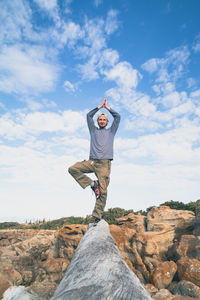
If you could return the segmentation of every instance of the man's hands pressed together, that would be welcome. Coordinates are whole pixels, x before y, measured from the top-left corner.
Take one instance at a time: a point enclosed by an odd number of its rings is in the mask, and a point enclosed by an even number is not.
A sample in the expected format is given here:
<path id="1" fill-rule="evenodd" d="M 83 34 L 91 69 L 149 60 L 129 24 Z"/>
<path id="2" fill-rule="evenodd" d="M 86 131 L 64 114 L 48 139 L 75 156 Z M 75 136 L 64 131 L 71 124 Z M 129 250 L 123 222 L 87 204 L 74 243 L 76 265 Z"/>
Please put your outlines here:
<path id="1" fill-rule="evenodd" d="M 98 109 L 100 109 L 104 107 L 105 109 L 110 110 L 110 108 L 107 103 L 107 98 L 105 97 L 101 104 L 101 105 L 98 106 Z"/>

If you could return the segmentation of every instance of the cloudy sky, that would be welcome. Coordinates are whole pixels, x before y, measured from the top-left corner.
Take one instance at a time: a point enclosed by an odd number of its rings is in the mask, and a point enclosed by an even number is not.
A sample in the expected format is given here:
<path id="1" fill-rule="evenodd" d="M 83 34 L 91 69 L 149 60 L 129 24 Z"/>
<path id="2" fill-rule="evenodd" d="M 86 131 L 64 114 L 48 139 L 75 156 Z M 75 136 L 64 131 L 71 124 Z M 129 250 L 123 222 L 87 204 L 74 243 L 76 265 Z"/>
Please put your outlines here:
<path id="1" fill-rule="evenodd" d="M 199 0 L 70 0 L 14 0 L 0 2 L 0 221 L 21 221 L 43 219 L 52 219 L 70 216 L 85 216 L 91 214 L 94 204 L 94 196 L 89 188 L 83 190 L 67 172 L 68 167 L 77 161 L 87 159 L 89 152 L 89 135 L 86 123 L 86 113 L 100 104 L 104 96 L 107 96 L 109 105 L 121 114 L 122 119 L 115 140 L 115 151 L 106 209 L 113 207 L 138 210 L 170 200 L 186 202 L 195 201 L 199 198 L 200 160 L 200 23 L 199 15 L 200 7 Z"/>

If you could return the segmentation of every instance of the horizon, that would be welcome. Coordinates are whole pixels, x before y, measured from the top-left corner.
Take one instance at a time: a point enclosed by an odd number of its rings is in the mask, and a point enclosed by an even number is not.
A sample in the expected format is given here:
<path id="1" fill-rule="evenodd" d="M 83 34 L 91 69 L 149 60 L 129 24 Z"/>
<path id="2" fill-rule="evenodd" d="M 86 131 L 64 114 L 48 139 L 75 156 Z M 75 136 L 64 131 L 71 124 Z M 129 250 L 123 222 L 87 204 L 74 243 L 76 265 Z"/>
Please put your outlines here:
<path id="1" fill-rule="evenodd" d="M 138 1 L 88 0 L 84 1 L 66 0 L 13 0 L 12 2 L 2 1 L 0 5 L 0 166 L 0 201 L 1 209 L 0 222 L 39 219 L 59 219 L 66 215 L 84 217 L 91 214 L 95 201 L 95 197 L 89 188 L 83 190 L 68 173 L 68 167 L 78 161 L 89 158 L 89 134 L 86 122 L 86 113 L 100 104 L 106 95 L 108 101 L 108 105 L 121 114 L 121 122 L 115 138 L 114 153 L 106 210 L 113 207 L 121 207 L 138 211 L 171 200 L 186 203 L 199 200 L 200 130 L 200 36 L 199 1 L 145 0 Z M 108 112 L 110 127 L 112 118 Z M 94 118 L 96 123 L 97 114 Z"/>

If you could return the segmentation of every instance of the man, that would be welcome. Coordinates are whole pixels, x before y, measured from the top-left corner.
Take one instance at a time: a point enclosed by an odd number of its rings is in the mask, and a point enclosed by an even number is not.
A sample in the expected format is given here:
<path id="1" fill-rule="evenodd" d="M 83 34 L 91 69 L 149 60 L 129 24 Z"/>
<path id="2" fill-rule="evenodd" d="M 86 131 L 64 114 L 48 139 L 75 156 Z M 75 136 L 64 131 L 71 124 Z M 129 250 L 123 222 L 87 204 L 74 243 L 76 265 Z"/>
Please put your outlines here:
<path id="1" fill-rule="evenodd" d="M 107 98 L 105 97 L 101 105 L 90 111 L 87 115 L 87 122 L 90 134 L 90 151 L 89 160 L 75 163 L 73 166 L 69 167 L 69 172 L 75 179 L 80 185 L 84 189 L 88 186 L 90 186 L 94 192 L 96 197 L 96 203 L 92 215 L 94 218 L 94 223 L 98 223 L 102 217 L 103 212 L 106 204 L 107 194 L 107 189 L 110 180 L 111 162 L 113 159 L 113 147 L 114 137 L 118 128 L 120 120 L 120 115 L 108 106 L 107 102 Z M 99 128 L 95 126 L 93 119 L 96 112 L 103 107 L 110 112 L 114 119 L 114 120 L 110 128 L 106 128 L 108 123 L 108 119 L 107 115 L 102 113 L 99 115 L 97 120 Z M 88 177 L 85 173 L 95 173 L 98 180 L 93 181 L 92 179 Z"/>

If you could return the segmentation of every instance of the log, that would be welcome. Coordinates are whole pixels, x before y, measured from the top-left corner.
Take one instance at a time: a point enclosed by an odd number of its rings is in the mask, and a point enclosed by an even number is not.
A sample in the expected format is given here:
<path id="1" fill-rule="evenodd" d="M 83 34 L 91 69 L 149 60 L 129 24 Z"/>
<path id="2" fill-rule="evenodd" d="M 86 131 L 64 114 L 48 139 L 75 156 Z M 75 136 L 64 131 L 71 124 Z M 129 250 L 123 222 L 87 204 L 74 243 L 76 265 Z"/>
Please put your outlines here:
<path id="1" fill-rule="evenodd" d="M 72 260 L 66 272 L 64 277 L 56 290 L 52 300 L 132 300 L 148 300 L 152 299 L 143 285 L 122 258 L 119 250 L 114 240 L 109 231 L 109 227 L 106 221 L 102 220 L 94 227 L 91 223 L 86 233 L 80 242 L 76 250 Z"/>

